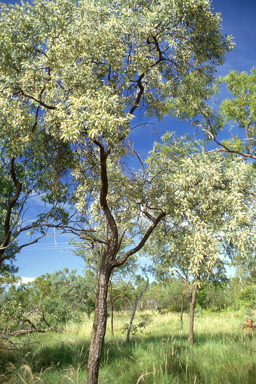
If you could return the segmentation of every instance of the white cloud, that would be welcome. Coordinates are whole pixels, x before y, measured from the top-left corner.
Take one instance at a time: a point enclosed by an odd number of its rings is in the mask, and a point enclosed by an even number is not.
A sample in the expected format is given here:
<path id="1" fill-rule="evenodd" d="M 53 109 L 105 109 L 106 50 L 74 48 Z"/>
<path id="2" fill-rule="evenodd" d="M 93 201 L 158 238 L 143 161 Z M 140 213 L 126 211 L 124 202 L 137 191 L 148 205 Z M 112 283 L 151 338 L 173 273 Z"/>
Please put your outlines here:
<path id="1" fill-rule="evenodd" d="M 31 282 L 35 280 L 35 277 L 21 277 L 22 281 L 22 283 L 27 284 L 29 282 Z"/>

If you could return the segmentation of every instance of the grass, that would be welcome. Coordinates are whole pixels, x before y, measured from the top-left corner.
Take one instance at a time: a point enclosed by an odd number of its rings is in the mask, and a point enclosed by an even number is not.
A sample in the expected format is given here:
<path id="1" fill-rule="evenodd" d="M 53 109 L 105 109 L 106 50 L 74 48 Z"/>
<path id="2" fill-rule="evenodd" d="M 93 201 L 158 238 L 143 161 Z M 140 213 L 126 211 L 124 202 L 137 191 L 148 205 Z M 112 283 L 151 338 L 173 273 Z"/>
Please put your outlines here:
<path id="1" fill-rule="evenodd" d="M 147 312 L 151 320 L 142 333 L 137 332 L 132 338 L 129 346 L 125 346 L 125 335 L 122 331 L 122 327 L 129 321 L 129 313 L 115 314 L 115 336 L 111 336 L 110 330 L 108 325 L 104 349 L 101 362 L 99 383 L 124 384 L 215 384 L 256 384 L 256 335 L 253 330 L 241 329 L 241 324 L 247 319 L 243 313 L 235 312 L 227 312 L 205 315 L 201 313 L 195 318 L 195 346 L 190 346 L 187 340 L 189 319 L 185 314 L 183 330 L 180 332 L 179 316 L 171 313 L 162 315 L 155 312 Z M 0 383 L 26 384 L 43 383 L 47 384 L 86 383 L 86 369 L 92 321 L 85 319 L 82 324 L 67 324 L 65 334 L 41 334 L 28 338 L 27 341 L 37 341 L 36 344 L 28 345 L 21 351 L 8 351 L 0 350 Z M 137 317 L 137 323 L 143 319 L 143 314 L 138 312 Z"/>

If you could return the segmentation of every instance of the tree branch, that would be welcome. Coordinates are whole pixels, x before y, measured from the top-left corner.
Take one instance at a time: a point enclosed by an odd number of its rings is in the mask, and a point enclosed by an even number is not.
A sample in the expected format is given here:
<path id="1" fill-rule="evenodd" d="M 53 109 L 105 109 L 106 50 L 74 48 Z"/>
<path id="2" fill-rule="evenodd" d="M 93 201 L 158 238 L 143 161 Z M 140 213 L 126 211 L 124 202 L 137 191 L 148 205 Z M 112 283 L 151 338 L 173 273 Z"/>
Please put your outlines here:
<path id="1" fill-rule="evenodd" d="M 121 259 L 117 260 L 113 263 L 112 264 L 113 268 L 119 267 L 120 266 L 132 255 L 138 252 L 144 245 L 150 236 L 152 232 L 153 232 L 157 225 L 167 214 L 166 212 L 162 212 L 157 218 L 153 218 L 153 222 L 151 226 L 150 226 L 141 240 L 137 246 L 130 250 L 126 252 L 124 256 Z"/>

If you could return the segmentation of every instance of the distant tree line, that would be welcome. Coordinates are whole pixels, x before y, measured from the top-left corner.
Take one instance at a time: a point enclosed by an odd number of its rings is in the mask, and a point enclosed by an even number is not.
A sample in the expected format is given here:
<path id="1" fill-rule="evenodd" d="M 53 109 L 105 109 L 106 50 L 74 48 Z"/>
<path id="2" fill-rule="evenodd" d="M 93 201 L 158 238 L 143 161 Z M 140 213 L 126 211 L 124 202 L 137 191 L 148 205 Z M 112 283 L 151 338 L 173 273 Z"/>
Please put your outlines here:
<path id="1" fill-rule="evenodd" d="M 48 322 L 55 327 L 59 327 L 69 321 L 76 322 L 81 322 L 85 314 L 89 319 L 92 313 L 93 315 L 96 295 L 93 283 L 89 281 L 86 276 L 77 274 L 75 270 L 70 271 L 66 268 L 62 271 L 57 271 L 52 274 L 45 274 L 28 283 L 24 284 L 19 277 L 7 274 L 1 278 L 0 311 L 2 328 L 9 319 L 14 319 L 17 313 L 21 311 L 26 314 L 36 308 L 42 310 Z M 255 288 L 256 281 L 249 278 L 242 280 L 238 275 L 223 282 L 210 282 L 203 284 L 197 293 L 196 310 L 204 310 L 216 312 L 226 310 L 252 309 L 256 307 Z M 155 281 L 151 283 L 138 304 L 138 310 L 156 310 L 163 313 L 167 312 L 180 312 L 184 285 L 180 279 L 170 277 L 164 281 Z M 114 311 L 132 311 L 135 300 L 145 281 L 144 277 L 138 275 L 129 282 L 122 280 L 112 281 L 112 287 L 117 297 L 114 304 Z M 186 288 L 184 299 L 184 311 L 189 312 L 189 290 Z M 110 316 L 110 289 L 109 287 L 108 304 L 108 311 Z M 12 322 L 13 329 L 19 327 L 19 323 Z"/>

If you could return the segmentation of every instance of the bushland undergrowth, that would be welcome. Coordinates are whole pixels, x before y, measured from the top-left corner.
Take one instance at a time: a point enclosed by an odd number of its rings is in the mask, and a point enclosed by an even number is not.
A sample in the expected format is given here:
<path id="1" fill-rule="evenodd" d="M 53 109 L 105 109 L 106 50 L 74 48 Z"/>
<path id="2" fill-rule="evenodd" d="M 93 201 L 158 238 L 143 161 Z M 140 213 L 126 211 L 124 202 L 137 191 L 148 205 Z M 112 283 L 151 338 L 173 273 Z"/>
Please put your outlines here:
<path id="1" fill-rule="evenodd" d="M 179 384 L 183 383 L 194 384 L 254 384 L 256 380 L 256 332 L 248 329 L 241 329 L 241 325 L 246 319 L 246 315 L 242 312 L 225 312 L 212 314 L 202 312 L 197 315 L 195 323 L 195 346 L 188 345 L 188 316 L 185 315 L 183 328 L 180 332 L 179 314 L 162 314 L 148 311 L 138 314 L 134 322 L 135 331 L 131 339 L 131 344 L 126 347 L 124 330 L 129 318 L 129 313 L 116 313 L 114 322 L 115 336 L 111 336 L 109 323 L 101 364 L 99 383 L 126 384 Z M 0 349 L 0 383 L 27 384 L 41 383 L 50 384 L 63 384 L 70 383 L 81 384 L 86 382 L 86 371 L 92 322 L 85 317 L 82 324 L 70 323 L 66 325 L 66 332 L 62 334 L 53 333 L 24 336 L 21 340 L 29 343 L 20 351 Z M 145 315 L 152 320 L 146 326 L 140 327 Z M 31 341 L 37 342 L 31 345 Z"/>

